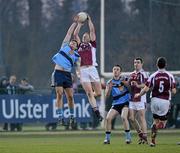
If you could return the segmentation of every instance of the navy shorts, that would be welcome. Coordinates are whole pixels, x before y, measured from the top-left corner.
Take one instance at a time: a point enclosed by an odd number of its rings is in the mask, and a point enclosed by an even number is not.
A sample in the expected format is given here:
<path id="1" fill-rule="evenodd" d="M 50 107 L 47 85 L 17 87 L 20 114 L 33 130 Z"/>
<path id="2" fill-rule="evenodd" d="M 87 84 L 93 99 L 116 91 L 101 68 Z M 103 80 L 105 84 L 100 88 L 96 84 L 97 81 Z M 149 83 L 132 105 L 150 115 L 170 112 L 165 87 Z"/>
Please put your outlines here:
<path id="1" fill-rule="evenodd" d="M 71 88 L 72 88 L 72 77 L 70 72 L 63 71 L 59 70 L 55 70 L 52 75 L 52 86 L 56 87 Z"/>
<path id="2" fill-rule="evenodd" d="M 158 119 L 162 121 L 166 121 L 168 118 L 170 112 L 168 111 L 166 115 L 160 116 L 156 114 L 153 114 L 153 118 L 156 119 Z"/>
<path id="3" fill-rule="evenodd" d="M 128 107 L 129 106 L 129 102 L 124 102 L 126 103 L 114 105 L 110 108 L 116 110 L 118 113 L 119 111 L 120 116 L 122 111 L 122 110 L 124 107 Z"/>

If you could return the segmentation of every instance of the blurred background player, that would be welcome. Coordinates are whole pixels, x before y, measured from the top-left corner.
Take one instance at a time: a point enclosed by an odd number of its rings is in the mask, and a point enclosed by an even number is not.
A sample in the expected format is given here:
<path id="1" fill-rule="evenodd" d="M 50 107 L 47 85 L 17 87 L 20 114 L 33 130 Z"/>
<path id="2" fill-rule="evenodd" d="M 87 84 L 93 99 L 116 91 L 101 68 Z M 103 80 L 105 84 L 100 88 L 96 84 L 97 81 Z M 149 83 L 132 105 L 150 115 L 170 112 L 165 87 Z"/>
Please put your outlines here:
<path id="1" fill-rule="evenodd" d="M 145 86 L 141 92 L 136 94 L 135 97 L 137 98 L 141 96 L 147 92 L 150 88 L 152 88 L 151 99 L 151 110 L 153 114 L 153 124 L 151 130 L 151 142 L 150 146 L 155 146 L 156 142 L 155 141 L 157 133 L 157 130 L 160 129 L 165 128 L 168 116 L 168 112 L 170 107 L 171 93 L 175 94 L 176 92 L 175 84 L 175 80 L 172 74 L 165 70 L 166 64 L 166 59 L 163 57 L 159 57 L 157 60 L 157 66 L 158 70 L 150 76 Z"/>
<path id="2" fill-rule="evenodd" d="M 119 65 L 115 65 L 113 68 L 113 77 L 112 79 L 108 81 L 105 94 L 106 98 L 112 95 L 113 100 L 112 102 L 112 106 L 107 115 L 105 122 L 105 128 L 106 132 L 105 137 L 104 144 L 110 144 L 110 138 L 112 126 L 112 120 L 119 114 L 120 114 L 122 119 L 125 132 L 125 136 L 126 138 L 125 140 L 128 145 L 131 141 L 131 138 L 129 126 L 128 117 L 128 110 L 130 95 L 128 89 L 125 85 L 125 81 L 124 78 L 121 77 L 121 73 L 122 69 Z M 126 84 L 128 84 L 127 82 Z"/>
<path id="3" fill-rule="evenodd" d="M 59 116 L 59 123 L 63 125 L 64 125 L 63 106 L 63 92 L 64 90 L 67 100 L 69 109 L 70 117 L 70 121 L 69 121 L 71 125 L 74 124 L 75 121 L 74 116 L 74 104 L 72 80 L 71 72 L 72 68 L 73 67 L 75 62 L 77 62 L 79 58 L 79 54 L 77 52 L 78 44 L 76 40 L 70 40 L 76 26 L 77 25 L 75 21 L 70 27 L 68 30 L 66 35 L 64 39 L 61 47 L 58 52 L 53 56 L 52 60 L 55 64 L 54 73 L 53 71 L 52 78 L 52 85 L 54 85 L 56 90 L 56 94 L 57 108 L 58 106 L 57 112 Z"/>
<path id="4" fill-rule="evenodd" d="M 129 117 L 131 124 L 136 131 L 137 131 L 140 138 L 139 142 L 138 142 L 139 144 L 143 143 L 147 143 L 147 126 L 145 116 L 145 111 L 146 95 L 136 98 L 134 96 L 135 94 L 140 92 L 145 85 L 146 80 L 147 82 L 148 77 L 147 73 L 143 70 L 143 61 L 141 58 L 137 58 L 135 59 L 134 60 L 134 67 L 135 71 L 130 74 L 129 81 L 131 92 L 131 99 L 129 105 Z M 139 120 L 140 122 L 137 121 Z"/>
<path id="5" fill-rule="evenodd" d="M 100 78 L 98 72 L 96 68 L 98 65 L 96 61 L 96 39 L 95 28 L 93 23 L 89 15 L 88 16 L 88 20 L 87 18 L 89 29 L 89 34 L 88 32 L 84 33 L 82 37 L 82 42 L 80 39 L 79 34 L 78 36 L 81 26 L 82 28 L 83 23 L 79 22 L 74 32 L 74 36 L 76 40 L 77 40 L 79 45 L 78 52 L 80 56 L 80 71 L 79 69 L 80 76 L 80 80 L 84 90 L 85 90 L 86 94 L 88 97 L 88 99 L 99 121 L 102 121 L 103 118 L 102 117 L 100 114 L 97 104 L 96 99 L 97 98 L 101 96 L 101 87 Z"/>

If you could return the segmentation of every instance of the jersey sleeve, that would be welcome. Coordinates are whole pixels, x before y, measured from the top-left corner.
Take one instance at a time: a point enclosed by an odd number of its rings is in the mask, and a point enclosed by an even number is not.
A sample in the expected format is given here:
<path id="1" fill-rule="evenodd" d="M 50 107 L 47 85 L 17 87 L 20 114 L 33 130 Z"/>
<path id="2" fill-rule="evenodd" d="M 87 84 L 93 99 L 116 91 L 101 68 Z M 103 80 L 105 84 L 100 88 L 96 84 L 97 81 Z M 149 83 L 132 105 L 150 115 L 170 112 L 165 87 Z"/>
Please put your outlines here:
<path id="1" fill-rule="evenodd" d="M 140 82 L 143 84 L 145 84 L 147 81 L 149 77 L 148 73 L 144 71 L 140 73 L 142 74 L 140 75 L 141 77 Z"/>
<path id="2" fill-rule="evenodd" d="M 145 84 L 147 87 L 151 88 L 153 84 L 153 75 L 151 75 L 147 80 Z"/>
<path id="3" fill-rule="evenodd" d="M 125 81 L 125 76 L 121 76 L 120 79 L 121 81 Z"/>
<path id="4" fill-rule="evenodd" d="M 113 80 L 111 79 L 107 81 L 106 86 Z"/>
<path id="5" fill-rule="evenodd" d="M 75 56 L 75 63 L 79 60 L 80 56 L 77 51 L 74 52 Z"/>
<path id="6" fill-rule="evenodd" d="M 64 42 L 61 44 L 61 48 L 64 48 L 65 46 L 69 45 L 69 42 Z"/>
<path id="7" fill-rule="evenodd" d="M 96 48 L 96 41 L 90 41 L 90 43 L 92 46 L 92 47 Z"/>
<path id="8" fill-rule="evenodd" d="M 146 83 L 149 77 L 149 73 L 148 72 L 144 72 L 144 83 Z"/>

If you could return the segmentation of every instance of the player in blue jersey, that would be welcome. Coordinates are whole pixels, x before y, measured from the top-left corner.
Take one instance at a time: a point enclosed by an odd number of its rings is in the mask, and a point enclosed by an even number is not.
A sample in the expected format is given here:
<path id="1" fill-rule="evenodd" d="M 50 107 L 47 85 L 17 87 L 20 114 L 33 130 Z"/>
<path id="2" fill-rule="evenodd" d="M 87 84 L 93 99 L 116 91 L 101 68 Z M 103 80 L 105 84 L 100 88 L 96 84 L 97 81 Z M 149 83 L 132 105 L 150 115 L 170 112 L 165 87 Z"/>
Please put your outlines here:
<path id="1" fill-rule="evenodd" d="M 56 93 L 56 106 L 58 107 L 57 112 L 59 117 L 58 122 L 59 120 L 59 124 L 64 125 L 63 106 L 63 92 L 65 92 L 68 104 L 70 116 L 70 121 L 69 119 L 70 125 L 73 125 L 75 121 L 74 116 L 74 100 L 73 96 L 72 79 L 71 72 L 72 68 L 74 65 L 79 59 L 79 54 L 77 53 L 78 45 L 77 41 L 72 39 L 71 41 L 71 37 L 77 24 L 76 22 L 72 23 L 72 24 L 68 30 L 66 35 L 64 39 L 61 47 L 58 52 L 52 58 L 52 60 L 55 64 L 54 73 L 53 71 L 52 78 L 52 85 L 56 86 L 55 87 Z"/>
<path id="2" fill-rule="evenodd" d="M 130 96 L 127 86 L 126 88 L 127 83 L 123 77 L 121 75 L 122 68 L 118 65 L 115 65 L 113 68 L 113 78 L 107 82 L 106 91 L 105 93 L 106 97 L 110 96 L 111 93 L 112 97 L 113 97 L 112 106 L 107 115 L 105 122 L 105 128 L 106 132 L 105 137 L 104 144 L 110 144 L 111 126 L 112 125 L 111 123 L 114 118 L 119 114 L 121 115 L 122 120 L 125 132 L 126 142 L 128 145 L 131 141 L 131 137 L 129 125 L 128 118 L 128 113 L 129 107 L 128 109 Z"/>

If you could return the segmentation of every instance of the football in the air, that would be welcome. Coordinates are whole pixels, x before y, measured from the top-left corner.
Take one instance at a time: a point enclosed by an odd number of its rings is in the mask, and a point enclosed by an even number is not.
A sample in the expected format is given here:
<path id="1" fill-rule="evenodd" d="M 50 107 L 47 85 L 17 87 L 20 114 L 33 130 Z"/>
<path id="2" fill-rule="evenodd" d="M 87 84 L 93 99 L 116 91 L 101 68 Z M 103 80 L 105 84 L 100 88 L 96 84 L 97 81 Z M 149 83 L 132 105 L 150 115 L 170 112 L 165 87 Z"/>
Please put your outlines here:
<path id="1" fill-rule="evenodd" d="M 88 16 L 86 12 L 80 12 L 76 15 L 78 16 L 78 21 L 81 22 L 85 22 L 86 21 Z"/>

